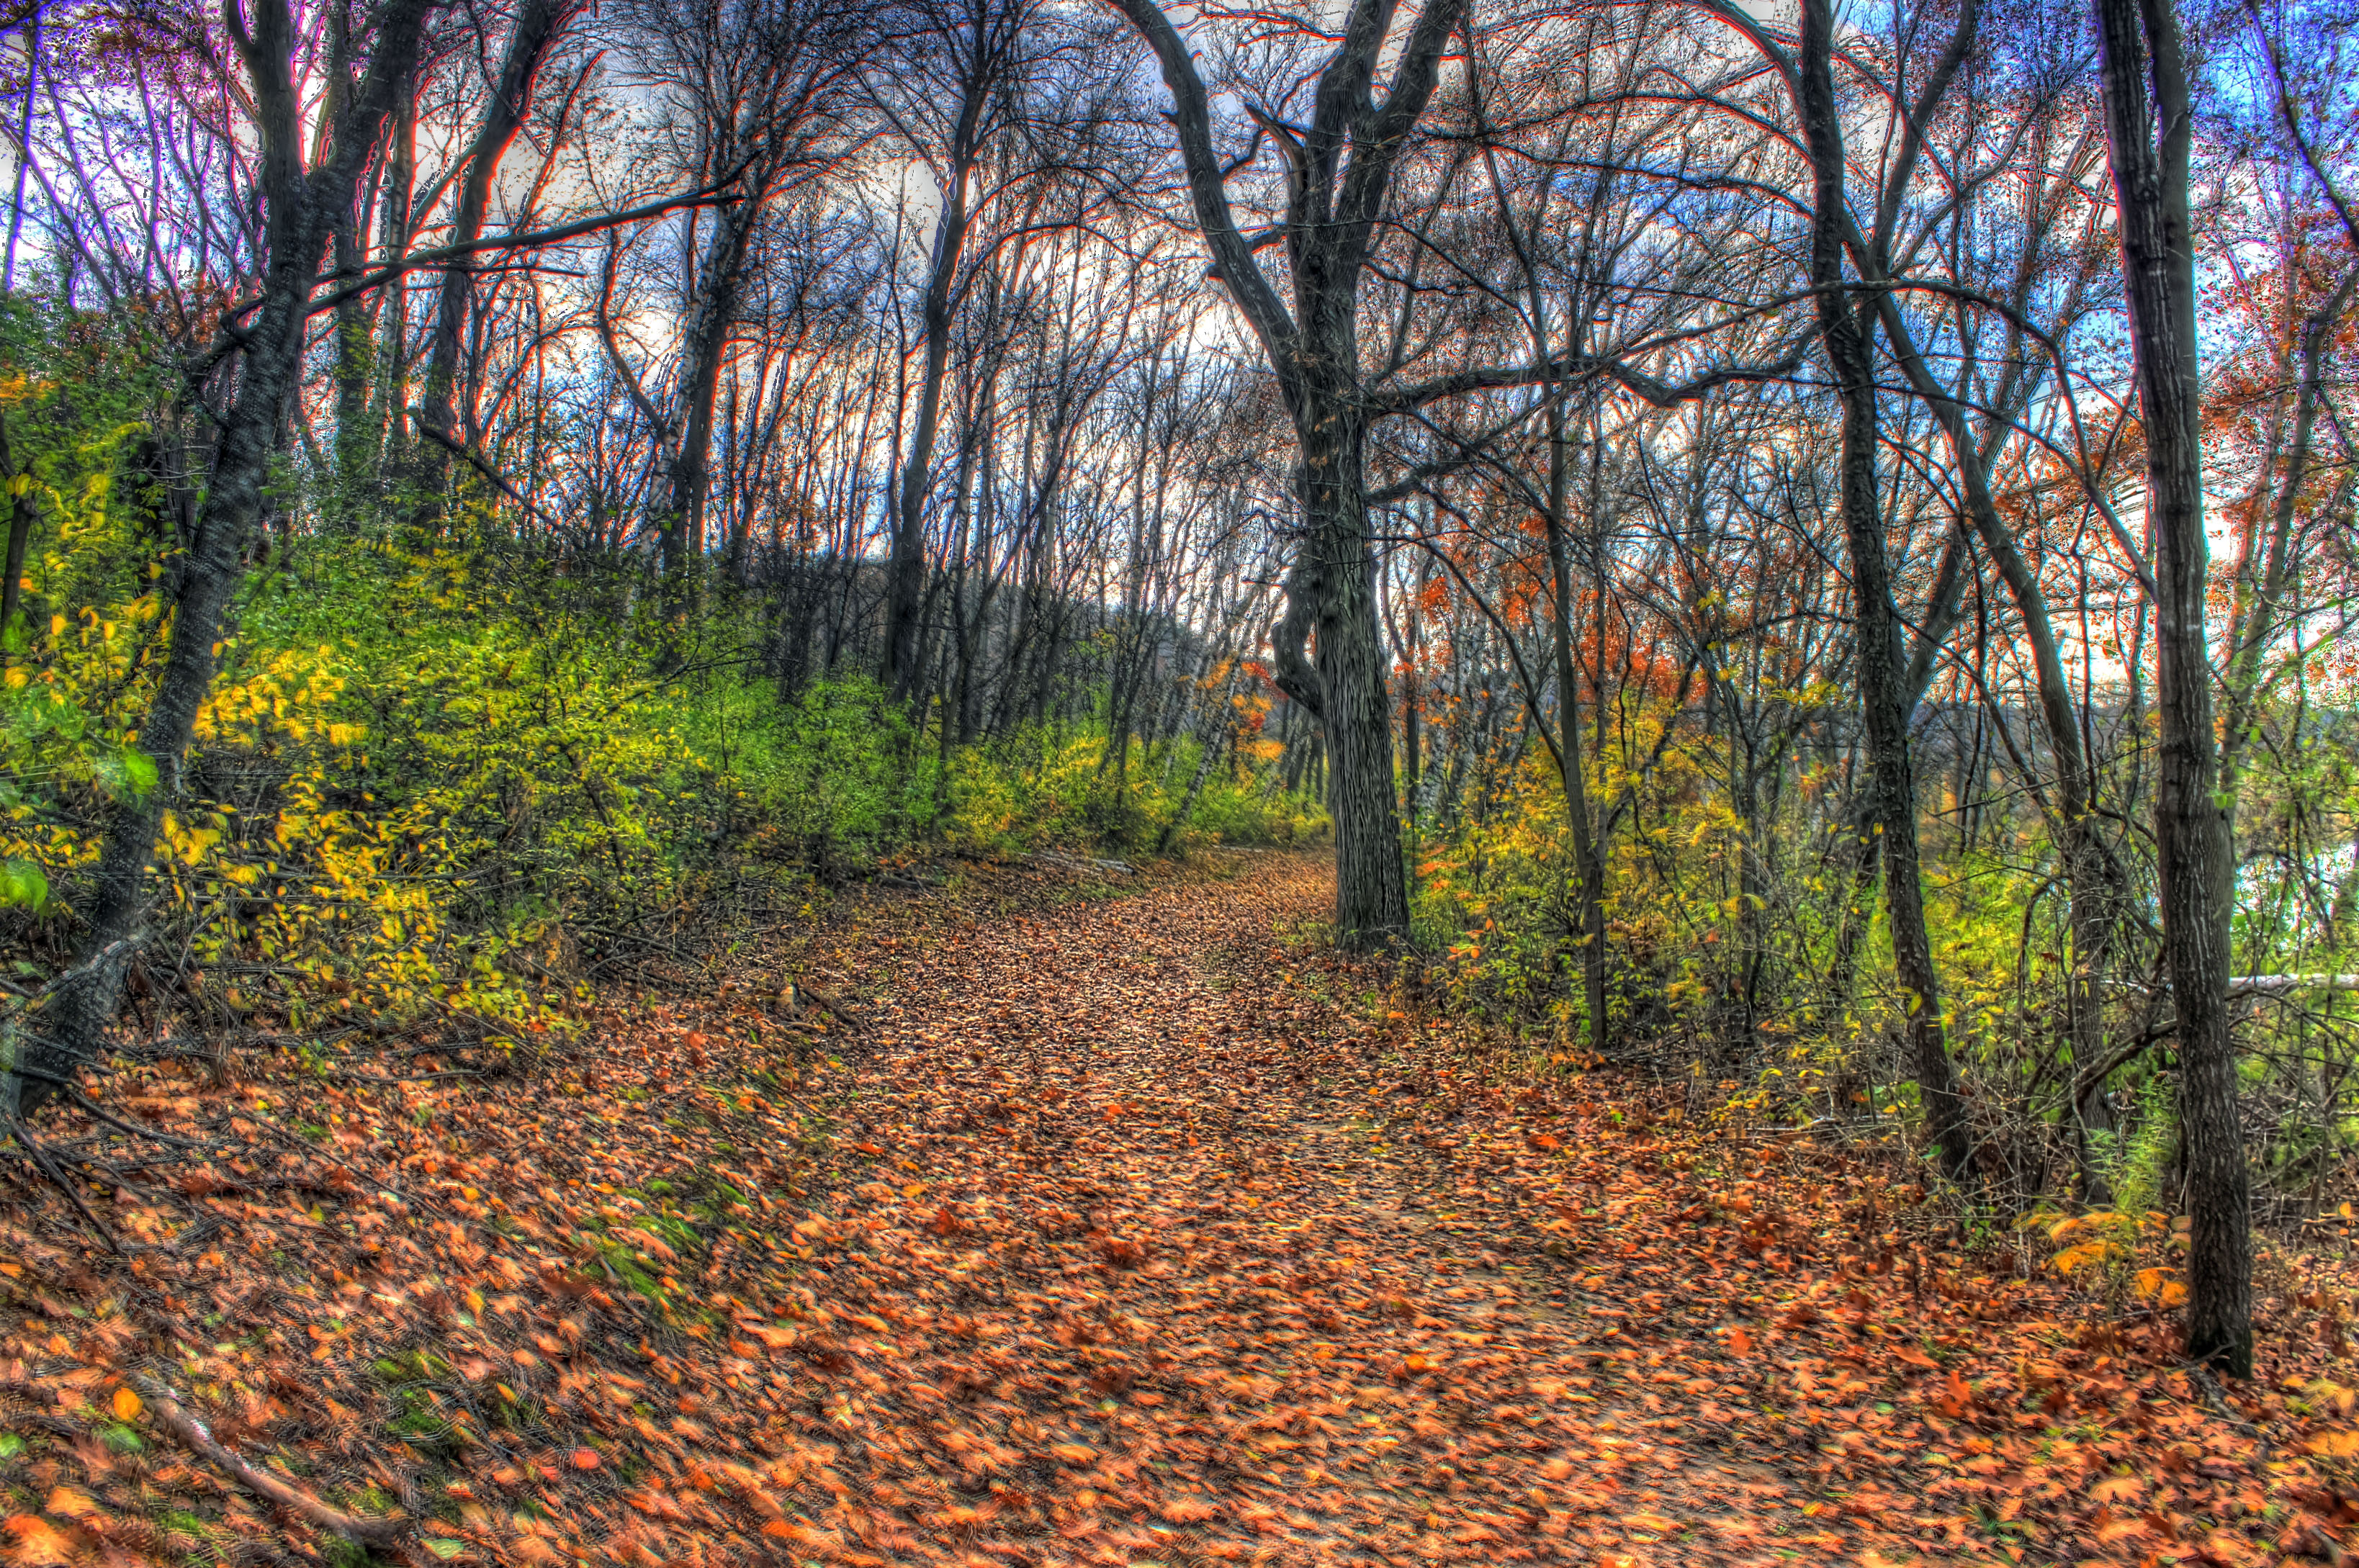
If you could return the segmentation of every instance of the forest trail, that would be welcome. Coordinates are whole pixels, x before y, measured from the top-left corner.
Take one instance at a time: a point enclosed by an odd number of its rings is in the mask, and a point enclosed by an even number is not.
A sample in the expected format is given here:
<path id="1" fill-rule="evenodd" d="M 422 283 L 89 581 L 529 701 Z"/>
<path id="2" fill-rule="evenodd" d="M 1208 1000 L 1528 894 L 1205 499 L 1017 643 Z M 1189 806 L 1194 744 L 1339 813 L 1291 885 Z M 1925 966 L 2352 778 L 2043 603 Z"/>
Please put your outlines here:
<path id="1" fill-rule="evenodd" d="M 906 1153 L 926 1190 L 885 1206 L 944 1253 L 940 1272 L 881 1253 L 869 1310 L 899 1319 L 895 1372 L 870 1391 L 904 1419 L 974 1433 L 971 1473 L 866 1447 L 844 1457 L 867 1476 L 909 1490 L 912 1467 L 973 1494 L 944 1501 L 987 1510 L 968 1547 L 1011 1560 L 1498 1561 L 1525 1552 L 1776 1561 L 1776 1547 L 1836 1545 L 1806 1488 L 1730 1447 L 1726 1349 L 1701 1334 L 1734 1303 L 1641 1296 L 1536 1229 L 1551 1135 L 1505 1122 L 1488 1097 L 1411 1048 L 1406 1021 L 1368 989 L 1341 993 L 1336 974 L 1295 967 L 1276 934 L 1325 914 L 1332 871 L 1303 858 L 1265 857 L 1250 876 L 1070 908 L 923 954 L 897 976 L 891 1044 L 862 1072 L 883 1105 L 863 1118 L 877 1146 Z M 1671 1226 L 1681 1201 L 1652 1195 L 1616 1207 L 1615 1231 L 1634 1240 Z M 913 1283 L 929 1321 L 910 1334 Z"/>
<path id="2" fill-rule="evenodd" d="M 2331 1552 L 2356 1521 L 2318 1326 L 2273 1306 L 2269 1371 L 2222 1421 L 2173 1368 L 2175 1327 L 2155 1314 L 2106 1314 L 2005 1238 L 1969 1254 L 1887 1152 L 1685 1121 L 1680 1087 L 1600 1073 L 1518 1077 L 1483 1041 L 1308 939 L 1331 899 L 1330 871 L 1304 855 L 1232 855 L 1114 892 L 1023 868 L 940 894 L 880 895 L 801 951 L 750 947 L 709 983 L 616 1006 L 532 1071 L 491 1078 L 325 1075 L 298 1063 L 224 1082 L 168 1060 L 119 1076 L 114 1103 L 213 1154 L 171 1176 L 176 1203 L 130 1184 L 92 1200 L 127 1250 L 113 1255 L 53 1188 L 18 1188 L 0 1214 L 0 1559 L 25 1564 L 237 1560 L 274 1539 L 335 1560 L 332 1516 L 297 1517 L 166 1422 L 175 1397 L 245 1459 L 336 1509 L 405 1516 L 397 1558 L 430 1564 L 1084 1564 L 1843 1562 L 2263 1561 Z M 835 1016 L 781 1016 L 780 966 L 842 988 Z M 66 1124 L 57 1145 L 115 1158 L 124 1130 Z"/>

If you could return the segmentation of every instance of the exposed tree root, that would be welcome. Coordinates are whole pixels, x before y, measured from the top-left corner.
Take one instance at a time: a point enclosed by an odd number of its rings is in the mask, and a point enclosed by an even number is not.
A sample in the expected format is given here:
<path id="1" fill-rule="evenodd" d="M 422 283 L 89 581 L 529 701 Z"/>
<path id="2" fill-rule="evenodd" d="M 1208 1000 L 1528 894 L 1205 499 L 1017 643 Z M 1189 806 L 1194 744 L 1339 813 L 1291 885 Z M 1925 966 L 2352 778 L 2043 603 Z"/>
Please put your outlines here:
<path id="1" fill-rule="evenodd" d="M 208 1426 L 155 1384 L 141 1379 L 132 1384 L 160 1423 L 185 1445 L 227 1473 L 247 1490 L 298 1515 L 308 1522 L 362 1545 L 384 1545 L 402 1538 L 413 1530 L 413 1521 L 403 1516 L 362 1516 L 334 1509 L 298 1487 L 245 1461 L 213 1436 Z"/>

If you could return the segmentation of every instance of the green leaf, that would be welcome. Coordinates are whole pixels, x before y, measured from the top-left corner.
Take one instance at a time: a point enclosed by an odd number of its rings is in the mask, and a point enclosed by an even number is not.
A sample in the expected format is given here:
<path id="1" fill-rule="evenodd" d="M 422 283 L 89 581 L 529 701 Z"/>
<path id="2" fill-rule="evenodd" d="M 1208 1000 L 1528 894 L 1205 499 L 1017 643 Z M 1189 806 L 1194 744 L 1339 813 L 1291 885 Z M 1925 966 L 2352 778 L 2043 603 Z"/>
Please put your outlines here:
<path id="1" fill-rule="evenodd" d="M 158 772 L 155 762 L 136 748 L 125 744 L 92 760 L 92 772 L 97 781 L 109 795 L 118 801 L 136 801 L 157 784 Z"/>
<path id="2" fill-rule="evenodd" d="M 156 786 L 158 779 L 158 772 L 156 762 L 143 752 L 135 748 L 125 747 L 120 760 L 135 797 L 143 796 Z"/>
<path id="3" fill-rule="evenodd" d="M 49 890 L 45 875 L 38 865 L 27 860 L 13 858 L 0 862 L 0 907 L 21 905 L 37 912 L 47 906 Z"/>

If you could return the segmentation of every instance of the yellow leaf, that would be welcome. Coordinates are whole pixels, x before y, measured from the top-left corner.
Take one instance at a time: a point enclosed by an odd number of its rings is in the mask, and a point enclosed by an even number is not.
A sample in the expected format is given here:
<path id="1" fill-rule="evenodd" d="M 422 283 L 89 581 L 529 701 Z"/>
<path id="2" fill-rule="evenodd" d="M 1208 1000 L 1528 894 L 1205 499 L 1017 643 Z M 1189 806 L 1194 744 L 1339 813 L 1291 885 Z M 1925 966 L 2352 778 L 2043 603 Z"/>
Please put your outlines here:
<path id="1" fill-rule="evenodd" d="M 118 1420 L 127 1422 L 136 1418 L 143 1408 L 141 1397 L 128 1386 L 116 1389 L 113 1398 L 113 1407 Z"/>
<path id="2" fill-rule="evenodd" d="M 2359 1432 L 2338 1430 L 2318 1433 L 2309 1439 L 2304 1447 L 2312 1454 L 2339 1458 L 2359 1457 Z"/>
<path id="3" fill-rule="evenodd" d="M 2111 1249 L 2101 1242 L 2080 1245 L 2059 1252 L 2051 1261 L 2060 1272 L 2069 1275 L 2084 1266 L 2102 1260 Z"/>

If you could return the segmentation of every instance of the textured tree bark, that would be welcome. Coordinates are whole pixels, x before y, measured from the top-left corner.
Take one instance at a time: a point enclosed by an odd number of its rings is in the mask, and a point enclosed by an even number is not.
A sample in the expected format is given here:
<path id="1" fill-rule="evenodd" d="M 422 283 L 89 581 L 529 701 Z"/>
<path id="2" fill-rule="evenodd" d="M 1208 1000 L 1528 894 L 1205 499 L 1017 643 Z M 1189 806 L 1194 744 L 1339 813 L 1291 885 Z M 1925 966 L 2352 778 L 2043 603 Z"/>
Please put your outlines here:
<path id="1" fill-rule="evenodd" d="M 710 484 L 710 460 L 719 382 L 741 308 L 751 243 L 767 191 L 723 204 L 714 214 L 714 233 L 699 269 L 702 285 L 681 343 L 679 439 L 668 466 L 667 523 L 661 537 L 662 565 L 668 579 L 675 579 L 703 549 L 703 512 Z"/>
<path id="2" fill-rule="evenodd" d="M 1281 674 L 1279 682 L 1319 715 L 1326 732 L 1332 770 L 1329 801 L 1335 826 L 1338 880 L 1336 920 L 1338 941 L 1350 947 L 1377 946 L 1407 935 L 1408 917 L 1396 795 L 1390 716 L 1364 484 L 1365 427 L 1357 410 L 1343 395 L 1310 399 L 1321 413 L 1297 424 L 1304 460 L 1300 488 L 1305 524 L 1300 559 L 1314 566 L 1300 602 L 1310 610 L 1312 667 Z M 1289 579 L 1289 619 L 1295 602 Z M 1281 671 L 1287 662 L 1281 635 Z"/>
<path id="3" fill-rule="evenodd" d="M 1592 1051 L 1602 1057 L 1609 1043 L 1605 1003 L 1606 963 L 1603 860 L 1593 826 L 1582 753 L 1577 650 L 1572 609 L 1575 592 L 1567 517 L 1568 453 L 1561 399 L 1552 401 L 1548 412 L 1549 467 L 1548 506 L 1543 517 L 1552 579 L 1551 625 L 1560 738 L 1557 755 L 1574 849 L 1581 923 L 1584 1005 Z"/>
<path id="4" fill-rule="evenodd" d="M 349 527 L 355 519 L 365 480 L 373 479 L 376 442 L 370 428 L 370 408 L 372 330 L 364 300 L 357 295 L 340 302 L 335 308 L 335 497 L 329 514 L 335 526 Z M 339 276 L 358 273 L 363 260 L 356 216 L 347 212 L 335 227 L 332 243 L 333 265 Z"/>
<path id="5" fill-rule="evenodd" d="M 408 286 L 406 275 L 387 280 L 380 294 L 375 401 L 371 428 L 378 444 L 375 479 L 381 494 L 389 473 L 400 472 L 408 456 Z M 412 223 L 416 163 L 416 102 L 414 91 L 402 95 L 388 140 L 381 207 L 380 252 L 389 258 L 408 254 Z"/>
<path id="6" fill-rule="evenodd" d="M 1883 867 L 1897 977 L 1907 998 L 1906 1037 L 1930 1132 L 1946 1175 L 1963 1185 L 1974 1184 L 1972 1130 L 1949 1055 L 1923 904 L 1908 717 L 1914 696 L 1908 688 L 1902 623 L 1893 595 L 1875 463 L 1878 441 L 1875 376 L 1869 333 L 1875 305 L 1853 306 L 1843 285 L 1845 155 L 1832 79 L 1833 25 L 1829 0 L 1803 0 L 1799 31 L 1798 104 L 1808 141 L 1816 188 L 1810 265 L 1822 341 L 1842 406 L 1841 503 L 1852 565 L 1860 695 L 1870 770 L 1867 796 Z"/>
<path id="7" fill-rule="evenodd" d="M 2193 124 L 2181 38 L 2173 0 L 2093 0 L 2135 367 L 2147 456 L 2147 518 L 2156 599 L 2156 705 L 2160 725 L 2156 827 L 2164 952 L 2173 994 L 2186 1191 L 2190 1219 L 2188 1355 L 2238 1378 L 2252 1373 L 2250 1198 L 2228 1000 L 2233 865 L 2232 803 L 2223 792 L 2214 732 L 2206 616 L 2210 557 L 2203 514 L 2198 336 L 2188 185 Z"/>
<path id="8" fill-rule="evenodd" d="M 262 291 L 245 336 L 236 395 L 221 424 L 214 462 L 194 539 L 183 563 L 164 670 L 138 734 L 138 746 L 156 765 L 156 784 L 121 804 L 109 826 L 82 914 L 85 966 L 52 996 L 40 1033 L 29 1035 L 7 1086 L 11 1110 L 27 1113 L 49 1099 L 79 1065 L 96 1059 L 120 996 L 124 964 L 87 962 L 131 935 L 143 908 L 146 872 L 163 814 L 177 797 L 195 719 L 211 687 L 221 622 L 243 577 L 246 537 L 264 507 L 266 470 L 290 390 L 299 372 L 309 302 L 336 216 L 348 209 L 370 148 L 414 68 L 425 18 L 435 0 L 382 0 L 376 14 L 368 73 L 335 122 L 323 163 L 308 172 L 303 166 L 300 112 L 289 66 L 297 32 L 286 0 L 256 0 L 250 33 L 229 9 L 233 38 L 252 78 L 261 150 L 259 188 L 266 208 L 266 263 Z"/>

